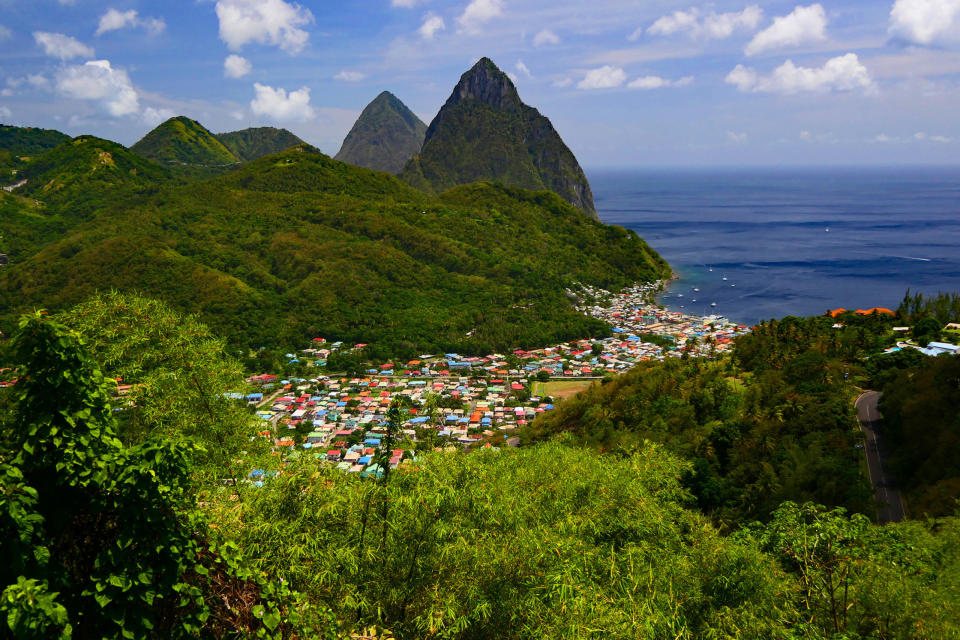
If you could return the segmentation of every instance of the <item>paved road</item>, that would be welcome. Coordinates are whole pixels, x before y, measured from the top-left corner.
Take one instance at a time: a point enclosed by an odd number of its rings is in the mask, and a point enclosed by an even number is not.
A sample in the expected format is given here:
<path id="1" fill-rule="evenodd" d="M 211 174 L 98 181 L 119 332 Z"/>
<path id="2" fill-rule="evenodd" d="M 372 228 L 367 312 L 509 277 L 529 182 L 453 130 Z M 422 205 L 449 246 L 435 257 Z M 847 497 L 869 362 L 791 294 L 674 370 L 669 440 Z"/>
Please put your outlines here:
<path id="1" fill-rule="evenodd" d="M 865 433 L 867 461 L 870 479 L 875 491 L 876 500 L 878 504 L 878 523 L 901 522 L 905 518 L 903 503 L 899 492 L 894 487 L 893 478 L 884 471 L 882 460 L 885 453 L 882 440 L 878 433 L 883 418 L 878 409 L 878 404 L 881 394 L 872 390 L 860 395 L 855 402 L 861 429 Z"/>

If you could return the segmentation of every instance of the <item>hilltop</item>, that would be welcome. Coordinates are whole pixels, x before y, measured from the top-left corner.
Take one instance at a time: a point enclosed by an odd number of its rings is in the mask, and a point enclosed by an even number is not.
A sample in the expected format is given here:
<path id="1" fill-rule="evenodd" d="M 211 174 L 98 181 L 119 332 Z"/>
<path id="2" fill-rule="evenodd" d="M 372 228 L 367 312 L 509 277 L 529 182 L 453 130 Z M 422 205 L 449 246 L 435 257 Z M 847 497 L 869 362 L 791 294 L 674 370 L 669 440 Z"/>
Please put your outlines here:
<path id="1" fill-rule="evenodd" d="M 481 352 L 603 334 L 605 324 L 577 313 L 563 289 L 576 281 L 612 288 L 666 276 L 668 265 L 633 232 L 592 221 L 555 195 L 486 184 L 463 186 L 437 197 L 425 194 L 386 174 L 338 163 L 305 144 L 289 151 L 259 159 L 223 177 L 199 183 L 163 186 L 97 214 L 24 261 L 0 273 L 0 312 L 9 320 L 16 312 L 36 306 L 64 309 L 103 289 L 136 290 L 167 301 L 180 311 L 195 312 L 234 343 L 253 345 L 287 344 L 313 335 L 358 342 L 371 342 L 394 352 L 448 351 Z"/>
<path id="2" fill-rule="evenodd" d="M 511 80 L 489 58 L 483 58 L 462 77 L 449 98 L 429 127 L 420 153 L 412 158 L 401 174 L 402 179 L 417 187 L 440 192 L 458 185 L 482 181 L 489 181 L 532 190 L 551 190 L 594 219 L 597 215 L 589 183 L 577 160 L 548 120 L 535 109 L 524 104 Z"/>
<path id="3" fill-rule="evenodd" d="M 258 128 L 250 128 L 239 131 L 222 133 L 215 136 L 235 157 L 244 162 L 252 161 L 267 155 L 281 152 L 304 143 L 300 138 L 285 129 L 279 129 L 271 127 L 260 127 Z"/>
<path id="4" fill-rule="evenodd" d="M 40 154 L 70 140 L 69 136 L 58 131 L 29 127 L 20 127 L 0 125 L 0 172 L 4 176 L 3 180 L 7 180 L 11 170 L 16 170 L 23 166 L 23 158 Z"/>
<path id="5" fill-rule="evenodd" d="M 157 127 L 129 149 L 135 153 L 160 164 L 177 166 L 182 165 L 209 168 L 219 168 L 240 163 L 240 159 L 232 152 L 213 134 L 198 122 L 183 116 L 179 116 L 168 120 Z"/>
<path id="6" fill-rule="evenodd" d="M 335 159 L 357 166 L 394 174 L 399 174 L 411 157 L 420 151 L 428 128 L 407 106 L 391 93 L 385 91 L 375 98 L 363 111 L 344 141 Z"/>

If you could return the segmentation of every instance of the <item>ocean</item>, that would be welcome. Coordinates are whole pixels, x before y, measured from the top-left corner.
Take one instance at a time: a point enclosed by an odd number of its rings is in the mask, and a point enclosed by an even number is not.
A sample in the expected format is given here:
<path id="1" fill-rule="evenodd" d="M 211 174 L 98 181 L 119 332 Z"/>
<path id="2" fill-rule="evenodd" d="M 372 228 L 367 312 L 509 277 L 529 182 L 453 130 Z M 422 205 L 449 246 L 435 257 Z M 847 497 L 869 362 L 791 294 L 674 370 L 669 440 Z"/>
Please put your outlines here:
<path id="1" fill-rule="evenodd" d="M 850 309 L 881 307 L 896 309 L 908 288 L 920 292 L 960 291 L 960 169 L 887 169 L 665 170 L 600 170 L 588 172 L 601 221 L 633 229 L 667 260 L 679 276 L 660 300 L 667 308 L 705 315 L 716 313 L 745 324 L 791 315 L 817 315 L 838 307 Z"/>

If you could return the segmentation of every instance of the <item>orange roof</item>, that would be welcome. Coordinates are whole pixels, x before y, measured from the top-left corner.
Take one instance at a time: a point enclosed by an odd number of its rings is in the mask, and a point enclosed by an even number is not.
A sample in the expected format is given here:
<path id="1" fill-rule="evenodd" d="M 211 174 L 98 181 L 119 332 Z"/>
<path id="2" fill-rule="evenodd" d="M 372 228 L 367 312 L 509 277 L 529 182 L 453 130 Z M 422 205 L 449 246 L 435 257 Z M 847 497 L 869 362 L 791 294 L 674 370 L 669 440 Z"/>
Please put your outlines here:
<path id="1" fill-rule="evenodd" d="M 873 309 L 863 310 L 859 309 L 855 312 L 859 315 L 870 315 L 874 313 L 885 314 L 893 316 L 896 315 L 892 310 L 885 308 L 871 308 Z"/>
<path id="2" fill-rule="evenodd" d="M 829 315 L 834 318 L 835 318 L 842 314 L 846 312 L 848 310 L 841 308 L 839 308 L 834 310 L 828 311 L 828 315 Z"/>

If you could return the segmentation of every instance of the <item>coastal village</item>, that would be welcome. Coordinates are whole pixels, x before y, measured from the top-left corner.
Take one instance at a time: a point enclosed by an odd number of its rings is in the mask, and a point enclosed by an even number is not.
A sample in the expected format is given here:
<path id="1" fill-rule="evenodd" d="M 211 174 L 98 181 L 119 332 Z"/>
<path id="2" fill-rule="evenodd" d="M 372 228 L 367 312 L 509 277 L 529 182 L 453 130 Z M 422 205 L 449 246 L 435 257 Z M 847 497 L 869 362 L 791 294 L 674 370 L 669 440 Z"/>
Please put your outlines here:
<path id="1" fill-rule="evenodd" d="M 665 310 L 654 301 L 662 283 L 637 285 L 617 294 L 589 287 L 567 292 L 578 300 L 579 311 L 610 323 L 613 336 L 604 339 L 576 341 L 539 349 L 471 357 L 454 354 L 426 354 L 404 363 L 371 364 L 363 376 L 342 376 L 326 371 L 327 359 L 334 353 L 361 350 L 365 344 L 330 343 L 318 336 L 307 349 L 286 355 L 290 362 L 304 362 L 318 373 L 316 377 L 282 379 L 273 373 L 257 374 L 248 380 L 258 391 L 234 396 L 253 405 L 263 423 L 262 437 L 272 438 L 276 453 L 294 459 L 304 456 L 365 477 L 383 474 L 382 463 L 395 467 L 415 457 L 416 449 L 444 447 L 511 446 L 517 443 L 515 431 L 544 412 L 553 410 L 560 399 L 572 395 L 608 375 L 624 372 L 641 362 L 683 356 L 707 356 L 728 351 L 734 339 L 749 329 L 718 316 L 701 317 Z M 404 398 L 409 406 L 403 428 L 390 452 L 385 451 L 387 411 L 397 398 Z M 250 482 L 261 483 L 262 470 L 251 471 Z"/>

